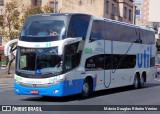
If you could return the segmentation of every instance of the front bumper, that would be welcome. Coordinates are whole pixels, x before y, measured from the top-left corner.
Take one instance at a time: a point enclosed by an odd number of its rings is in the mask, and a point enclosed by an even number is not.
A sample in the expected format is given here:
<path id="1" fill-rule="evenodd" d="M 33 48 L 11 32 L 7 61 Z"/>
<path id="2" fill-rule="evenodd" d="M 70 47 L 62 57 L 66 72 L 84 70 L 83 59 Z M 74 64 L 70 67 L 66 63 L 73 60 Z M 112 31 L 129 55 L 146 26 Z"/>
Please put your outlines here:
<path id="1" fill-rule="evenodd" d="M 18 95 L 32 95 L 47 96 L 58 96 L 58 97 L 71 95 L 76 94 L 77 94 L 81 93 L 82 89 L 83 81 L 85 80 L 81 79 L 76 79 L 78 80 L 72 80 L 71 82 L 67 81 L 64 81 L 58 84 L 52 86 L 40 88 L 33 87 L 29 87 L 23 86 L 15 82 L 14 83 L 14 92 Z M 38 94 L 32 94 L 31 91 L 32 91 L 34 90 L 38 91 Z"/>

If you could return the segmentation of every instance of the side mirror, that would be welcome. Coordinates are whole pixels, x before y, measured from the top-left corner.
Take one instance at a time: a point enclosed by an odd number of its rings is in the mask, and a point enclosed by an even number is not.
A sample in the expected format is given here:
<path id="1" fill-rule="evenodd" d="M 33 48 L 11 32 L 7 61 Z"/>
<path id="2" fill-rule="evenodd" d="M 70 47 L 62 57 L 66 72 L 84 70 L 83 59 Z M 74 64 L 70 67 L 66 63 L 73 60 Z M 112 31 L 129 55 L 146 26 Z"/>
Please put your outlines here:
<path id="1" fill-rule="evenodd" d="M 92 42 L 96 40 L 94 38 L 90 36 L 89 42 L 91 43 Z"/>

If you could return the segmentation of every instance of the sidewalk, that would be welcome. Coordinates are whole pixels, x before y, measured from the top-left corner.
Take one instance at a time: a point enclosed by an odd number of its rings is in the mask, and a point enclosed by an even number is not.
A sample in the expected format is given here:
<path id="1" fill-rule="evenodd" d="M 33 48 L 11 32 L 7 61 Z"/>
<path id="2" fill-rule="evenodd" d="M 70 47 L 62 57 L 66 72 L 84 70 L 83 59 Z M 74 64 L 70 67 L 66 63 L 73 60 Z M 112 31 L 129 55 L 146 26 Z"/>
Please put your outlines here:
<path id="1" fill-rule="evenodd" d="M 3 78 L 14 78 L 15 69 L 11 68 L 10 73 L 12 74 L 8 75 L 7 73 L 7 69 L 0 69 L 0 79 Z"/>

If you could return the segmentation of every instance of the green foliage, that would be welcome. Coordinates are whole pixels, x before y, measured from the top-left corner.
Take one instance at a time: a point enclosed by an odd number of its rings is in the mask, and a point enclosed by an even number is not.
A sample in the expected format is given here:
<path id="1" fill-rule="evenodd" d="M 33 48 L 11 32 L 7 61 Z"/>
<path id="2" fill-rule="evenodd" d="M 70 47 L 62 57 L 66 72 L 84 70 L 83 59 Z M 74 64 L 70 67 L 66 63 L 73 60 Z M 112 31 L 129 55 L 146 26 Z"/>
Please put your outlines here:
<path id="1" fill-rule="evenodd" d="M 18 37 L 20 30 L 26 19 L 30 16 L 35 14 L 48 13 L 54 12 L 54 11 L 53 7 L 48 6 L 50 5 L 45 5 L 44 7 L 40 6 L 33 6 L 35 5 L 30 6 L 26 6 L 21 4 L 18 3 L 18 0 L 12 0 L 12 1 L 5 4 L 5 12 L 3 16 L 0 16 L 0 24 L 2 24 L 2 25 L 0 29 L 0 35 L 2 35 L 3 40 L 6 41 L 14 39 Z M 22 7 L 21 13 L 18 9 L 20 5 L 21 6 L 22 5 L 22 6 L 21 9 Z"/>
<path id="2" fill-rule="evenodd" d="M 53 13 L 54 12 L 54 8 L 49 6 L 50 5 L 45 5 L 43 8 L 43 12 L 46 13 Z"/>
<path id="3" fill-rule="evenodd" d="M 4 39 L 2 40 L 6 40 L 6 41 L 17 38 L 17 35 L 20 28 L 19 20 L 20 12 L 18 11 L 18 7 L 19 5 L 17 0 L 13 0 L 10 2 L 6 3 L 5 8 L 5 12 L 3 18 L 3 24 L 1 28 L 2 28 L 0 31 L 0 33 Z"/>
<path id="4" fill-rule="evenodd" d="M 32 6 L 34 5 L 26 7 L 23 9 L 23 12 L 22 23 L 24 23 L 27 17 L 31 16 L 31 15 L 43 13 L 42 7 L 40 6 Z"/>
<path id="5" fill-rule="evenodd" d="M 5 57 L 3 57 L 1 61 L 1 66 L 7 66 L 7 58 Z"/>
<path id="6" fill-rule="evenodd" d="M 36 6 L 32 5 L 33 6 L 28 6 L 23 9 L 23 14 L 21 22 L 22 21 L 23 24 L 27 18 L 32 15 L 36 14 L 49 13 L 53 13 L 54 11 L 54 9 L 48 5 L 43 6 L 45 7 L 40 6 Z"/>

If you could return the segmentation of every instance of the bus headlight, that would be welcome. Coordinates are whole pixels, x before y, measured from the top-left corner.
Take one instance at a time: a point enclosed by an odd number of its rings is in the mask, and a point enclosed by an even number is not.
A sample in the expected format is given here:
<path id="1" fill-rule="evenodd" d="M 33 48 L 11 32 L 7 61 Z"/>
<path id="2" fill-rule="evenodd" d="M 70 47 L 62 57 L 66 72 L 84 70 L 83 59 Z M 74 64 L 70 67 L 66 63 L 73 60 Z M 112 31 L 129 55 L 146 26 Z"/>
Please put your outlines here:
<path id="1" fill-rule="evenodd" d="M 60 80 L 55 80 L 51 82 L 50 83 L 54 85 L 58 84 L 66 80 L 64 79 L 58 79 Z"/>
<path id="2" fill-rule="evenodd" d="M 54 90 L 53 93 L 58 93 L 59 92 L 58 88 L 57 90 Z"/>

